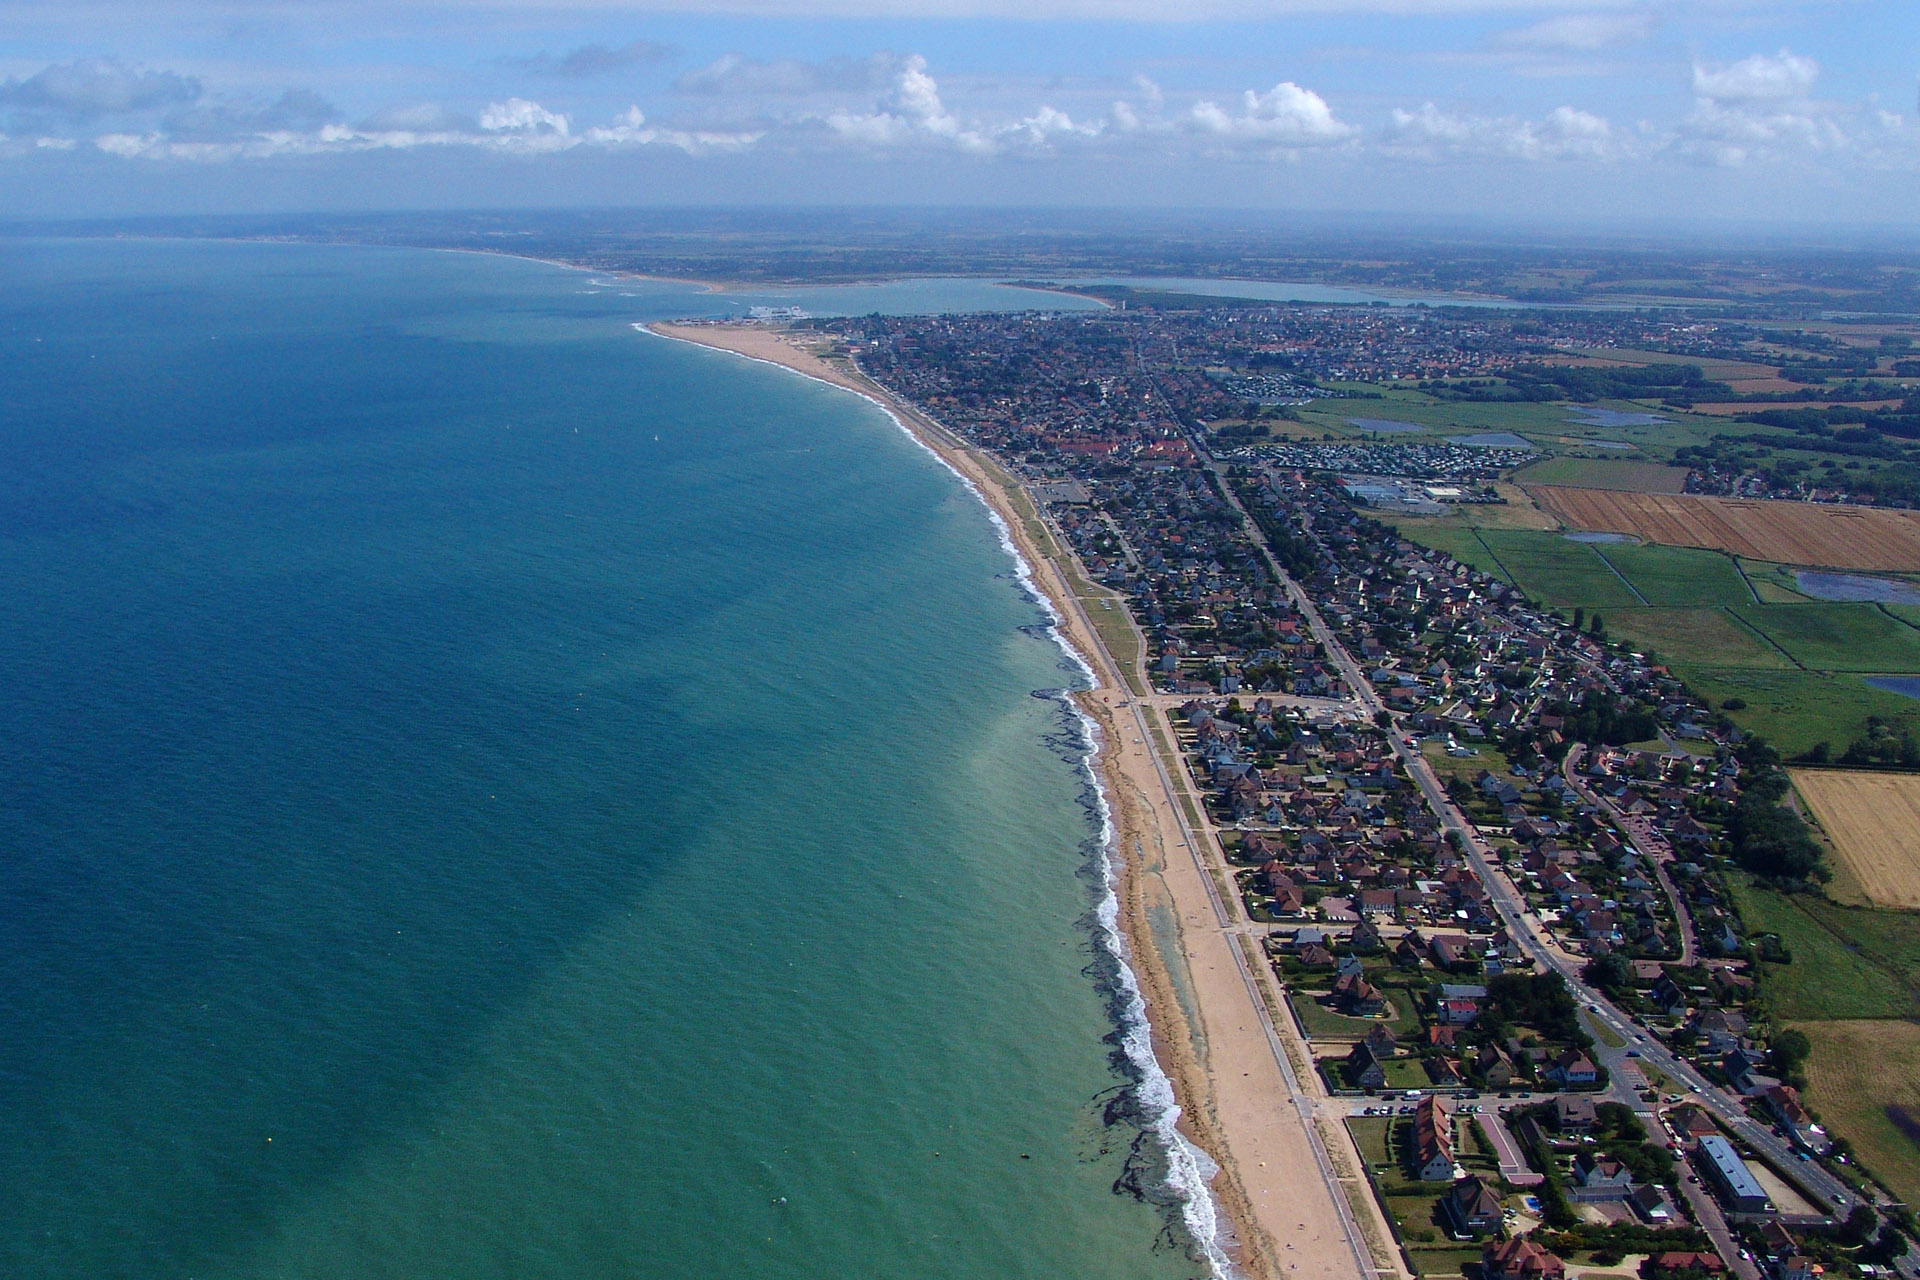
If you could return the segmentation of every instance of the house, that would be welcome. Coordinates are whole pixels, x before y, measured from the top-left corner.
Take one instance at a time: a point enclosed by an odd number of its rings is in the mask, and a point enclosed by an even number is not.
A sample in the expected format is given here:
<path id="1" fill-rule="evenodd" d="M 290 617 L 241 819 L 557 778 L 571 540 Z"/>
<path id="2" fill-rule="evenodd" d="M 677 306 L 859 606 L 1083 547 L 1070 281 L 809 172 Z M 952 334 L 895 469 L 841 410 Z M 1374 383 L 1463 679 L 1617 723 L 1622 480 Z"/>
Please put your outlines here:
<path id="1" fill-rule="evenodd" d="M 1562 1133 L 1583 1133 L 1592 1129 L 1597 1122 L 1597 1109 L 1590 1097 L 1564 1097 L 1555 1098 L 1554 1106 L 1556 1127 Z"/>
<path id="2" fill-rule="evenodd" d="M 1384 949 L 1384 941 L 1377 927 L 1370 920 L 1362 919 L 1353 928 L 1348 935 L 1349 946 L 1354 952 L 1365 954 L 1376 953 Z"/>
<path id="3" fill-rule="evenodd" d="M 1718 1127 L 1706 1109 L 1694 1104 L 1686 1104 L 1669 1112 L 1667 1118 L 1683 1146 L 1690 1148 L 1701 1138 L 1719 1132 Z"/>
<path id="4" fill-rule="evenodd" d="M 1490 1243 L 1483 1248 L 1482 1269 L 1485 1280 L 1565 1280 L 1565 1266 L 1561 1259 L 1543 1247 L 1522 1236 L 1514 1239 Z"/>
<path id="5" fill-rule="evenodd" d="M 1799 1252 L 1799 1243 L 1785 1226 L 1776 1219 L 1770 1219 L 1762 1224 L 1758 1232 L 1762 1256 L 1771 1261 L 1782 1259 Z"/>
<path id="6" fill-rule="evenodd" d="M 1774 1261 L 1768 1269 L 1774 1280 L 1813 1280 L 1818 1270 L 1811 1258 L 1800 1254 L 1794 1254 Z"/>
<path id="7" fill-rule="evenodd" d="M 1693 1251 L 1671 1251 L 1654 1255 L 1650 1260 L 1653 1271 L 1670 1274 L 1696 1272 L 1711 1276 L 1722 1274 L 1725 1270 L 1725 1265 L 1719 1257 L 1713 1253 Z"/>
<path id="8" fill-rule="evenodd" d="M 1426 1059 L 1424 1066 L 1429 1077 L 1437 1087 L 1454 1088 L 1463 1084 L 1463 1077 L 1457 1060 L 1441 1055 L 1437 1055 Z"/>
<path id="9" fill-rule="evenodd" d="M 1398 1051 L 1398 1041 L 1393 1031 L 1387 1025 L 1377 1025 L 1371 1029 L 1364 1042 L 1371 1047 L 1377 1056 L 1383 1059 L 1393 1056 Z"/>
<path id="10" fill-rule="evenodd" d="M 1345 1060 L 1349 1078 L 1355 1087 L 1363 1089 L 1379 1089 L 1386 1085 L 1386 1076 L 1381 1059 L 1368 1040 L 1356 1044 Z"/>
<path id="11" fill-rule="evenodd" d="M 1625 1200 L 1633 1188 L 1632 1172 L 1622 1163 L 1608 1156 L 1582 1152 L 1575 1160 L 1573 1166 L 1574 1187 L 1572 1198 L 1580 1203 L 1615 1202 Z"/>
<path id="12" fill-rule="evenodd" d="M 1509 1056 L 1497 1046 L 1483 1045 L 1475 1058 L 1475 1068 L 1484 1082 L 1490 1087 L 1503 1088 L 1512 1082 L 1517 1073 Z"/>
<path id="13" fill-rule="evenodd" d="M 1330 994 L 1331 1003 L 1347 1016 L 1362 1017 L 1378 1016 L 1386 1012 L 1386 1002 L 1379 990 L 1357 973 L 1343 973 L 1336 980 Z"/>
<path id="14" fill-rule="evenodd" d="M 1674 1222 L 1674 1207 L 1661 1188 L 1650 1184 L 1642 1184 L 1634 1187 L 1626 1198 L 1627 1204 L 1641 1220 L 1651 1226 L 1664 1226 Z"/>
<path id="15" fill-rule="evenodd" d="M 1418 1104 L 1415 1112 L 1410 1155 L 1414 1176 L 1423 1181 L 1438 1181 L 1452 1178 L 1455 1164 L 1452 1118 L 1450 1111 L 1438 1095 L 1429 1095 Z"/>
<path id="16" fill-rule="evenodd" d="M 1782 1084 L 1768 1089 L 1762 1096 L 1767 1109 L 1791 1136 L 1796 1145 L 1808 1150 L 1823 1151 L 1827 1146 L 1824 1130 L 1816 1123 L 1801 1101 L 1798 1091 L 1793 1086 Z"/>
<path id="17" fill-rule="evenodd" d="M 1447 1221 L 1457 1235 L 1471 1237 L 1486 1235 L 1500 1230 L 1503 1219 L 1501 1197 L 1479 1176 L 1469 1176 L 1456 1181 L 1441 1202 L 1441 1210 Z"/>
<path id="18" fill-rule="evenodd" d="M 1569 1049 L 1558 1058 L 1546 1073 L 1547 1078 L 1556 1085 L 1565 1088 L 1589 1087 L 1597 1084 L 1599 1077 L 1598 1070 L 1592 1061 L 1581 1051 Z"/>

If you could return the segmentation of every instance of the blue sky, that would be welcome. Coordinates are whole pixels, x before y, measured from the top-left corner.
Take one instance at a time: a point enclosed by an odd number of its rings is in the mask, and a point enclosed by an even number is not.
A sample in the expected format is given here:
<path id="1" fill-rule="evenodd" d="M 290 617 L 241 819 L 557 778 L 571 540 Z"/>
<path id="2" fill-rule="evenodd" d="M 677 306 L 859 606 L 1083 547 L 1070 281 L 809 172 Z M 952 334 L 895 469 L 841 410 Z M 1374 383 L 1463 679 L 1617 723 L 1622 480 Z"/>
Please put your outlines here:
<path id="1" fill-rule="evenodd" d="M 1559 222 L 1912 223 L 1920 186 L 1920 15 L 1913 0 L 1188 0 L 641 0 L 523 4 L 131 0 L 0 1 L 0 215 L 742 202 L 1194 206 L 1443 217 L 1481 215 Z"/>

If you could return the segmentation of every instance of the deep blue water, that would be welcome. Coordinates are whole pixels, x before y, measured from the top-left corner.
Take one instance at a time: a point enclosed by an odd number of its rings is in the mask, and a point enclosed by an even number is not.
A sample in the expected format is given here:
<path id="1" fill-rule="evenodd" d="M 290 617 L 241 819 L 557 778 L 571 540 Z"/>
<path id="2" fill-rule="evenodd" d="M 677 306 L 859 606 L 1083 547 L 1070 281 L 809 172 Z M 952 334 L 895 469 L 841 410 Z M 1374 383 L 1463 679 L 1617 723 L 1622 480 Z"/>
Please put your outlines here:
<path id="1" fill-rule="evenodd" d="M 196 1277 L 1181 1276 L 1196 1271 L 1156 1206 L 1114 1193 L 1136 1133 L 1109 1120 L 1113 1023 L 1089 941 L 1089 823 L 1071 721 L 1032 691 L 1072 681 L 977 502 L 871 406 L 780 371 L 634 332 L 632 321 L 699 311 L 701 294 L 668 285 L 595 290 L 581 273 L 474 255 L 261 245 L 0 242 L 0 593 L 0 1274 L 12 1280 Z"/>

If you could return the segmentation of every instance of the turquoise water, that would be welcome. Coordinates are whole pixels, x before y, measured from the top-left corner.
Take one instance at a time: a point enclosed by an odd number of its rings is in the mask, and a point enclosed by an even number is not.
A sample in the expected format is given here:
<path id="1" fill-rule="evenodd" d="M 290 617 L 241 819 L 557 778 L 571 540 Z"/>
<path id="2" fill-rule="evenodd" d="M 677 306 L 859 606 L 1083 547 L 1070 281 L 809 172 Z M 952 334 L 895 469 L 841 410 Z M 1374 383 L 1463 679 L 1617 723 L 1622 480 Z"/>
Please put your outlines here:
<path id="1" fill-rule="evenodd" d="M 594 292 L 581 274 L 482 256 L 284 246 L 2 243 L 0 460 L 0 1070 L 0 1276 L 119 1277 L 1173 1277 L 1199 1274 L 1124 1086 L 1113 964 L 1093 946 L 1098 850 L 1074 721 L 1036 691 L 1073 681 L 978 503 L 872 406 L 781 371 L 634 332 L 632 320 L 697 311 L 700 294 L 667 285 Z"/>

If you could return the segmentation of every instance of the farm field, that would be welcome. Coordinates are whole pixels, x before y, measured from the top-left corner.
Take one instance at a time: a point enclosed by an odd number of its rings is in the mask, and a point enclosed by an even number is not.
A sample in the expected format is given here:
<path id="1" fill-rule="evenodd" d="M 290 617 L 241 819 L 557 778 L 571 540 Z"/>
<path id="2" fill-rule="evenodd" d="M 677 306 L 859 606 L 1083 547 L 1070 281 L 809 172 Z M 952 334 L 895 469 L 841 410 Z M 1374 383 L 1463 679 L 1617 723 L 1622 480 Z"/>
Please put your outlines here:
<path id="1" fill-rule="evenodd" d="M 1868 715 L 1920 732 L 1920 701 L 1873 689 L 1858 675 L 1825 673 L 1788 667 L 1728 666 L 1718 654 L 1709 652 L 1682 660 L 1676 651 L 1668 663 L 1696 695 L 1718 707 L 1728 698 L 1741 698 L 1748 706 L 1730 714 L 1743 729 L 1760 735 L 1785 755 L 1797 755 L 1825 740 L 1836 752 L 1866 733 Z"/>
<path id="2" fill-rule="evenodd" d="M 1920 775 L 1827 770 L 1792 770 L 1793 781 L 1863 892 L 1877 906 L 1920 910 L 1920 844 L 1915 843 L 1915 833 L 1920 831 Z M 1920 919 L 1915 919 L 1915 931 L 1920 934 Z"/>
<path id="3" fill-rule="evenodd" d="M 1511 580 L 1537 602 L 1553 607 L 1626 608 L 1643 603 L 1590 544 L 1576 542 L 1550 531 L 1479 530 L 1479 538 Z"/>
<path id="4" fill-rule="evenodd" d="M 1669 662 L 1711 656 L 1716 662 L 1738 666 L 1762 668 L 1788 668 L 1791 664 L 1785 656 L 1722 608 L 1641 608 L 1617 610 L 1604 614 L 1609 635 L 1622 639 Z"/>
<path id="5" fill-rule="evenodd" d="M 1577 529 L 1630 533 L 1651 542 L 1719 550 L 1756 560 L 1852 569 L 1920 571 L 1920 514 L 1903 511 L 1782 501 L 1759 501 L 1542 486 L 1531 491 L 1544 508 Z"/>
<path id="6" fill-rule="evenodd" d="M 1856 919 L 1885 918 L 1914 933 L 1914 919 L 1904 914 L 1843 908 L 1811 895 L 1786 895 L 1748 884 L 1735 889 L 1737 910 L 1751 933 L 1777 933 L 1793 957 L 1790 964 L 1760 963 L 1759 973 L 1771 1010 L 1788 1021 L 1909 1018 L 1920 1016 L 1920 1000 L 1910 956 L 1880 948 L 1872 930 L 1855 930 Z"/>
<path id="7" fill-rule="evenodd" d="M 1594 544 L 1594 551 L 1627 579 L 1648 604 L 1693 607 L 1750 605 L 1755 598 L 1731 558 L 1714 552 L 1649 544 Z"/>
<path id="8" fill-rule="evenodd" d="M 1899 1197 L 1910 1204 L 1920 1202 L 1920 1052 L 1920 1024 L 1892 1020 L 1841 1020 L 1796 1023 L 1812 1045 L 1806 1100 L 1832 1128 L 1853 1143 L 1860 1158 Z"/>
<path id="9" fill-rule="evenodd" d="M 1749 607 L 1739 610 L 1739 615 L 1804 666 L 1838 672 L 1903 673 L 1920 671 L 1920 630 L 1872 604 L 1815 602 Z"/>
<path id="10" fill-rule="evenodd" d="M 1688 472 L 1685 468 L 1652 462 L 1581 458 L 1557 456 L 1521 469 L 1513 474 L 1514 482 L 1523 486 L 1538 485 L 1653 493 L 1682 493 Z"/>

